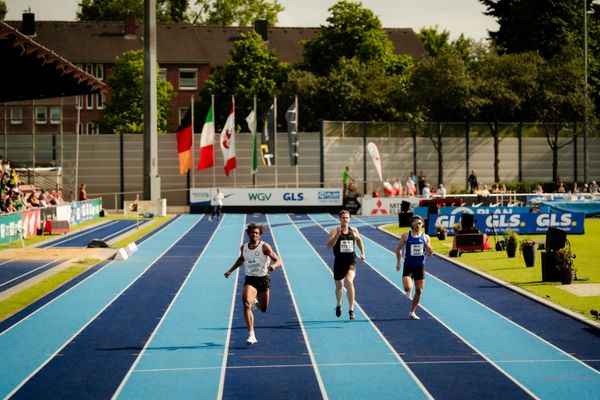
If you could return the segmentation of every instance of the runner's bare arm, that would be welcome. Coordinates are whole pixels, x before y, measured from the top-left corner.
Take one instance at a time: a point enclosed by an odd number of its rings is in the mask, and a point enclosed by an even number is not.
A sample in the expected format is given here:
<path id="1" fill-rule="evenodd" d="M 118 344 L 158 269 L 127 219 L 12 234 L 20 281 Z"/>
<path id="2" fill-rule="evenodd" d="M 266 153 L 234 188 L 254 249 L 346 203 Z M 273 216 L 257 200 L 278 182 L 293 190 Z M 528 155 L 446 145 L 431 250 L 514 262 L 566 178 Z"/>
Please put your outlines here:
<path id="1" fill-rule="evenodd" d="M 332 229 L 329 235 L 327 246 L 329 248 L 333 248 L 333 247 L 335 244 L 341 233 L 341 227 L 337 227 L 333 229 Z"/>
<path id="2" fill-rule="evenodd" d="M 362 261 L 365 261 L 366 257 L 364 248 L 364 244 L 360 235 L 357 228 L 352 228 L 354 235 L 356 239 L 357 244 L 361 253 L 361 255 L 360 257 Z"/>
<path id="3" fill-rule="evenodd" d="M 397 263 L 396 267 L 397 271 L 400 271 L 401 267 L 402 250 L 406 243 L 408 234 L 406 231 L 403 235 L 402 233 L 397 249 L 396 250 L 396 257 Z"/>
<path id="4" fill-rule="evenodd" d="M 244 260 L 242 252 L 243 252 L 243 244 L 240 248 L 240 255 L 233 265 L 229 270 L 224 273 L 225 278 L 229 278 L 229 277 L 233 271 L 234 271 L 244 263 Z"/>
<path id="5" fill-rule="evenodd" d="M 271 271 L 281 266 L 281 261 L 277 254 L 273 251 L 271 247 L 268 243 L 264 243 L 263 246 L 263 253 L 269 257 L 273 261 L 267 268 Z"/>

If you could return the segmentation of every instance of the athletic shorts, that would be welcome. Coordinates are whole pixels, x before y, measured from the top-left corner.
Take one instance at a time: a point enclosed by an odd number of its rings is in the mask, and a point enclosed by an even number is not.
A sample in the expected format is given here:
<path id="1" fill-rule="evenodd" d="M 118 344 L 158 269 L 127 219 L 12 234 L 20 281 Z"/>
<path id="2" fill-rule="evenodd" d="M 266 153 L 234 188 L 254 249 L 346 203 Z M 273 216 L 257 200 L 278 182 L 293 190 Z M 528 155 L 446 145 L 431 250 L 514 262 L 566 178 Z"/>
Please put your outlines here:
<path id="1" fill-rule="evenodd" d="M 356 264 L 355 262 L 349 263 L 351 264 L 345 263 L 335 263 L 334 261 L 334 267 L 333 271 L 334 275 L 334 279 L 338 281 L 344 279 L 346 276 L 351 267 L 354 266 L 354 268 L 356 268 Z"/>
<path id="2" fill-rule="evenodd" d="M 425 267 L 424 265 L 413 267 L 409 267 L 411 266 L 404 265 L 403 272 L 403 277 L 406 276 L 412 277 L 415 280 L 422 280 L 424 279 Z"/>
<path id="3" fill-rule="evenodd" d="M 269 274 L 261 277 L 253 276 L 246 276 L 245 279 L 244 285 L 249 285 L 253 287 L 260 293 L 269 291 L 270 287 L 270 279 Z"/>

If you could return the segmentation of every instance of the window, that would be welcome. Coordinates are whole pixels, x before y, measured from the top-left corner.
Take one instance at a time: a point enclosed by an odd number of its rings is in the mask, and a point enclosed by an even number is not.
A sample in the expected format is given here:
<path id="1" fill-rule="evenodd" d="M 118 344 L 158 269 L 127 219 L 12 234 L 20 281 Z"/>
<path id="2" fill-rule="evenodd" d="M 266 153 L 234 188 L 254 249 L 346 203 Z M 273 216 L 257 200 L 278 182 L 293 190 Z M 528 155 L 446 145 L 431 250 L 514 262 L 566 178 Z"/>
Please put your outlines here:
<path id="1" fill-rule="evenodd" d="M 101 92 L 96 95 L 97 97 L 96 102 L 97 100 L 97 109 L 99 109 L 99 110 L 104 108 L 105 94 L 102 92 Z"/>
<path id="2" fill-rule="evenodd" d="M 78 123 L 77 131 L 79 135 L 82 135 L 83 133 L 83 125 L 82 123 Z"/>
<path id="3" fill-rule="evenodd" d="M 11 124 L 22 124 L 22 116 L 23 110 L 22 112 L 22 107 L 18 106 L 14 106 L 16 107 L 11 107 Z"/>
<path id="4" fill-rule="evenodd" d="M 35 109 L 36 120 L 36 124 L 46 124 L 47 122 L 47 108 L 44 106 L 36 106 Z"/>
<path id="5" fill-rule="evenodd" d="M 53 124 L 60 124 L 61 118 L 61 110 L 60 106 L 51 106 L 50 109 L 50 123 Z"/>
<path id="6" fill-rule="evenodd" d="M 94 124 L 92 123 L 87 123 L 86 126 L 86 133 L 87 135 L 91 135 L 94 134 Z"/>
<path id="7" fill-rule="evenodd" d="M 104 68 L 103 64 L 97 64 L 96 67 L 96 78 L 100 80 L 104 80 Z"/>
<path id="8" fill-rule="evenodd" d="M 92 94 L 88 94 L 87 96 L 86 109 L 91 110 L 89 109 L 93 109 L 93 101 L 94 95 Z"/>
<path id="9" fill-rule="evenodd" d="M 188 110 L 188 108 L 179 108 L 179 122 L 181 123 L 183 120 Z"/>
<path id="10" fill-rule="evenodd" d="M 158 74 L 160 79 L 167 80 L 167 69 L 165 68 L 159 68 L 159 70 Z"/>
<path id="11" fill-rule="evenodd" d="M 197 89 L 197 69 L 180 69 L 179 74 L 179 90 L 193 90 Z"/>
<path id="12" fill-rule="evenodd" d="M 80 110 L 83 108 L 84 99 L 83 101 L 83 95 L 79 95 L 81 96 L 76 96 L 76 107 L 79 111 Z"/>
<path id="13" fill-rule="evenodd" d="M 88 74 L 93 75 L 93 64 L 86 64 L 86 66 L 85 70 Z"/>

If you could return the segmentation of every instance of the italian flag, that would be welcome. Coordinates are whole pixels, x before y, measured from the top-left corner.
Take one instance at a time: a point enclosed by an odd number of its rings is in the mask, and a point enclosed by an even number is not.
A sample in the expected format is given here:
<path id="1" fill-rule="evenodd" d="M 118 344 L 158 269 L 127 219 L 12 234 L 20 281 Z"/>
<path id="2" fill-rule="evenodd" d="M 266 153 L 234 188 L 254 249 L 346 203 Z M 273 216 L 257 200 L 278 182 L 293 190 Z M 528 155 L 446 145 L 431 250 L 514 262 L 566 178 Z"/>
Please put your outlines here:
<path id="1" fill-rule="evenodd" d="M 197 170 L 207 169 L 214 166 L 214 147 L 213 145 L 215 133 L 213 113 L 212 104 L 207 114 L 204 125 L 202 130 L 200 144 L 200 150 L 199 161 L 197 166 Z"/>
<path id="2" fill-rule="evenodd" d="M 223 156 L 225 166 L 224 167 L 225 175 L 228 176 L 230 171 L 236 168 L 236 156 L 234 132 L 235 126 L 235 122 L 234 101 L 232 100 L 230 111 L 224 127 L 220 136 L 220 144 Z"/>

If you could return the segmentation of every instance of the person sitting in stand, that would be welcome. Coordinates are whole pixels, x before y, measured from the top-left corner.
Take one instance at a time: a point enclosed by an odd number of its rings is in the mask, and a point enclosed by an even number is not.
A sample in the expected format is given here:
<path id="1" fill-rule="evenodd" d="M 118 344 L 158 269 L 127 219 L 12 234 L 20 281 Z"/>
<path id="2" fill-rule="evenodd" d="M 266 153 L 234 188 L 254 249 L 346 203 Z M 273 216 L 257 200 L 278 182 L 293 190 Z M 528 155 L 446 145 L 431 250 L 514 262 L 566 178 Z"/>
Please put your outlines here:
<path id="1" fill-rule="evenodd" d="M 27 201 L 31 207 L 38 208 L 40 207 L 40 203 L 38 197 L 35 192 L 34 190 L 29 196 L 28 195 Z"/>
<path id="2" fill-rule="evenodd" d="M 594 179 L 591 183 L 589 186 L 589 192 L 593 194 L 597 194 L 600 192 L 600 188 Z"/>
<path id="3" fill-rule="evenodd" d="M 542 186 L 538 184 L 539 185 L 536 185 L 534 192 L 536 194 L 543 194 L 543 190 Z"/>
<path id="4" fill-rule="evenodd" d="M 407 178 L 405 185 L 406 187 L 406 195 L 410 196 L 414 196 L 416 193 L 416 189 L 415 182 L 412 178 L 410 174 Z"/>
<path id="5" fill-rule="evenodd" d="M 431 194 L 430 184 L 426 182 L 422 190 L 422 195 L 427 199 L 431 198 L 432 197 Z"/>
<path id="6" fill-rule="evenodd" d="M 446 190 L 445 186 L 441 183 L 440 183 L 437 190 L 436 191 L 436 196 L 442 198 L 446 198 L 447 193 Z"/>
<path id="7" fill-rule="evenodd" d="M 396 196 L 402 196 L 403 194 L 403 189 L 402 184 L 399 178 L 397 178 L 393 185 L 394 189 L 396 192 Z"/>
<path id="8" fill-rule="evenodd" d="M 395 191 L 391 183 L 389 182 L 387 178 L 386 178 L 383 183 L 384 187 L 384 192 L 386 196 L 393 196 L 395 195 Z"/>

